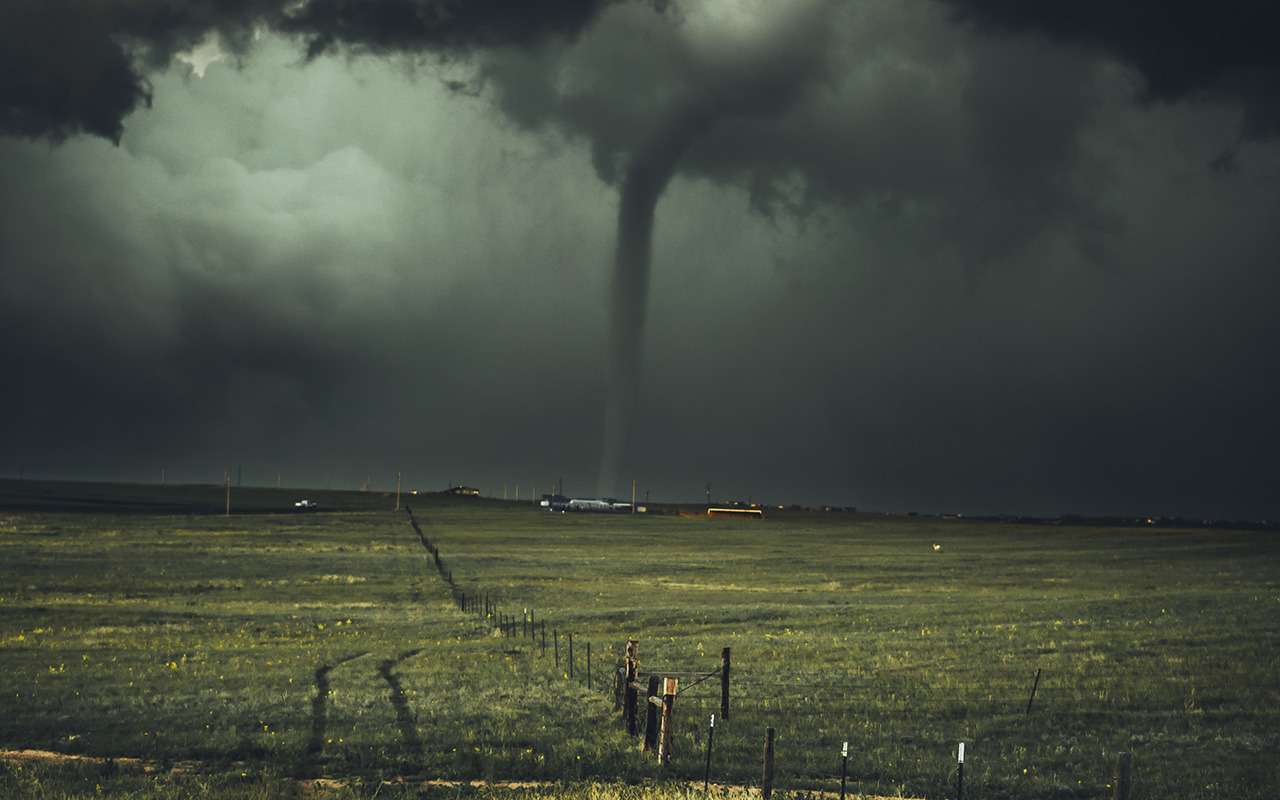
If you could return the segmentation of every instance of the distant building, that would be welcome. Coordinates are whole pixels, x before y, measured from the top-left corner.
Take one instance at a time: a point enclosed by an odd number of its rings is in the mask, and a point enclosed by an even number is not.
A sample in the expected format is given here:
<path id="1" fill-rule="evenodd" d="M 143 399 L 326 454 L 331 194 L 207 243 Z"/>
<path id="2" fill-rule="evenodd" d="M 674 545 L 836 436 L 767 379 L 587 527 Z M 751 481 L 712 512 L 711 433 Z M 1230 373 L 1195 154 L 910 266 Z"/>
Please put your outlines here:
<path id="1" fill-rule="evenodd" d="M 572 498 L 559 494 L 541 496 L 539 507 L 549 511 L 559 511 L 609 513 L 630 513 L 632 508 L 630 503 L 607 498 Z"/>

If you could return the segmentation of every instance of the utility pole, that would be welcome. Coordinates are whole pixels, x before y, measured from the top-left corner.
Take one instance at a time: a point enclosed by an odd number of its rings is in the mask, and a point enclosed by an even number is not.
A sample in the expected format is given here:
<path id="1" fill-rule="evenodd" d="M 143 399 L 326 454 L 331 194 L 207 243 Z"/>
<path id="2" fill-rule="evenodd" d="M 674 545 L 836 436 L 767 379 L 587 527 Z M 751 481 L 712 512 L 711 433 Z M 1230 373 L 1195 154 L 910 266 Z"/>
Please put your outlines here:
<path id="1" fill-rule="evenodd" d="M 400 510 L 401 481 L 401 473 L 397 471 L 396 494 L 395 512 Z"/>
<path id="2" fill-rule="evenodd" d="M 281 488 L 281 474 L 279 471 L 277 474 L 277 479 L 276 483 L 277 489 Z"/>
<path id="3" fill-rule="evenodd" d="M 631 483 L 631 512 L 632 514 L 636 513 L 636 481 L 634 478 Z"/>
<path id="4" fill-rule="evenodd" d="M 229 469 L 225 469 L 224 474 L 225 503 L 224 516 L 230 516 L 230 500 L 231 494 L 230 489 L 231 487 Z"/>
<path id="5" fill-rule="evenodd" d="M 161 484 L 164 485 L 166 484 L 166 468 L 162 466 L 161 475 Z"/>
<path id="6" fill-rule="evenodd" d="M 711 504 L 711 484 L 708 482 L 705 489 L 706 495 L 706 505 L 709 507 Z"/>

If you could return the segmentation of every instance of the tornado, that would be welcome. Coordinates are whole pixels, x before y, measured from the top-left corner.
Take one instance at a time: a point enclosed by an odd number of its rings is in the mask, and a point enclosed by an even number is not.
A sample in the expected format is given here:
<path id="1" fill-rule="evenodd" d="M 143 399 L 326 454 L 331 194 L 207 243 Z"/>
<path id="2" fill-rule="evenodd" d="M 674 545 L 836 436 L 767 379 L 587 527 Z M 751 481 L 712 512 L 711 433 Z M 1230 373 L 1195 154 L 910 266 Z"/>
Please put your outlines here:
<path id="1" fill-rule="evenodd" d="M 621 185 L 611 302 L 608 383 L 608 391 L 601 462 L 598 474 L 598 494 L 609 495 L 617 490 L 630 439 L 638 401 L 656 206 L 685 151 L 713 122 L 716 115 L 705 105 L 687 104 L 656 127 L 630 160 Z"/>
<path id="2" fill-rule="evenodd" d="M 823 67 L 826 33 L 821 21 L 832 0 L 813 0 L 778 11 L 748 41 L 729 39 L 711 44 L 698 62 L 687 93 L 657 119 L 630 158 L 621 182 L 611 301 L 608 389 L 598 486 L 599 495 L 610 495 L 622 487 L 638 405 L 656 206 L 688 150 L 722 120 L 733 118 L 772 118 L 784 113 Z"/>

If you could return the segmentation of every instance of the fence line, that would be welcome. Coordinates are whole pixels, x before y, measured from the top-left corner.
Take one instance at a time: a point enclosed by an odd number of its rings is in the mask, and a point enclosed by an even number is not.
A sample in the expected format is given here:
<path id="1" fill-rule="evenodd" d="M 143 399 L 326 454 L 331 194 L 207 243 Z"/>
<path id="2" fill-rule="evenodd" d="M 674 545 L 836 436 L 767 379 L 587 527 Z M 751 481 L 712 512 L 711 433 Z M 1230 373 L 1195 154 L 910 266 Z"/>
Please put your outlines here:
<path id="1" fill-rule="evenodd" d="M 723 721 L 730 718 L 731 647 L 723 647 L 720 667 L 710 671 L 659 669 L 639 670 L 639 640 L 629 639 L 626 643 L 623 660 L 613 669 L 614 711 L 620 711 L 620 721 L 629 735 L 642 738 L 641 752 L 655 752 L 658 764 L 665 766 L 670 762 L 673 728 L 672 717 L 677 696 L 714 677 L 720 677 L 721 697 L 719 712 Z M 547 641 L 547 619 L 535 617 L 535 608 L 522 608 L 520 620 L 502 610 L 488 592 L 460 590 L 436 545 L 426 536 L 408 504 L 403 507 L 412 527 L 460 612 L 474 615 L 505 638 L 526 638 L 545 658 Z M 885 677 L 879 676 L 874 682 L 847 678 L 832 680 L 830 674 L 817 671 L 790 671 L 782 676 L 797 678 L 795 684 L 739 680 L 738 688 L 768 688 L 770 700 L 785 701 L 799 698 L 812 703 L 824 699 L 812 690 L 824 689 L 842 693 L 859 689 L 885 690 Z M 1132 787 L 1132 753 L 1118 753 L 1112 785 L 1112 800 L 1129 800 Z M 776 750 L 775 728 L 766 727 L 761 787 L 764 800 L 770 800 L 774 787 Z M 559 627 L 552 626 L 553 654 L 557 673 L 576 681 L 572 631 L 566 631 L 568 646 L 567 673 L 560 670 Z M 955 798 L 963 800 L 965 749 L 962 741 L 957 750 Z M 840 798 L 844 800 L 848 765 L 848 741 L 842 743 L 839 772 Z M 709 781 L 716 716 L 713 712 L 708 729 L 704 788 Z M 955 695 L 958 690 L 980 691 L 980 686 L 915 688 L 918 693 L 942 691 Z M 1029 714 L 1040 683 L 1041 672 L 1038 668 L 1023 715 Z M 586 682 L 588 690 L 592 690 L 591 644 L 588 640 Z M 645 691 L 645 719 L 642 726 L 638 712 L 639 691 Z M 889 694 L 904 703 L 910 701 L 910 693 L 891 688 Z M 683 687 L 678 684 L 681 678 L 694 679 Z M 986 698 L 994 702 L 998 702 L 989 691 Z M 806 690 L 800 695 L 785 690 Z M 640 682 L 641 676 L 647 678 L 647 685 Z"/>

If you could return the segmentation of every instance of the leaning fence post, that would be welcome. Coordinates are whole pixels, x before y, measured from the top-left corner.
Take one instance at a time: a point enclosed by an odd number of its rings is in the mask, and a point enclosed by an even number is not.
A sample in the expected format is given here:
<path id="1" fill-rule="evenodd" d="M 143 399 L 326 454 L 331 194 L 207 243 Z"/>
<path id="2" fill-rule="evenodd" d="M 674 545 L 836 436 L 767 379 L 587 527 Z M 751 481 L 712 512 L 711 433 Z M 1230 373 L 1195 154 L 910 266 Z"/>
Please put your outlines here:
<path id="1" fill-rule="evenodd" d="M 661 714 L 659 729 L 658 762 L 664 766 L 669 763 L 672 743 L 672 723 L 671 719 L 675 697 L 678 692 L 678 678 L 669 677 L 664 680 Z"/>
<path id="2" fill-rule="evenodd" d="M 1037 668 L 1033 684 L 1024 715 L 1029 715 L 1037 690 L 1041 675 L 1041 668 Z"/>
<path id="3" fill-rule="evenodd" d="M 729 715 L 730 660 L 731 654 L 731 650 L 729 646 L 722 649 L 722 658 L 720 679 L 721 681 L 721 707 L 720 711 L 722 719 L 727 719 Z"/>
<path id="4" fill-rule="evenodd" d="M 762 792 L 764 800 L 768 800 L 772 797 L 774 778 L 774 749 L 775 731 L 774 727 L 767 727 L 766 732 L 766 739 L 764 749 L 763 761 Z"/>
<path id="5" fill-rule="evenodd" d="M 648 682 L 646 700 L 646 721 L 642 751 L 647 752 L 656 748 L 657 744 L 658 722 L 658 706 L 660 702 L 657 698 L 659 686 L 659 676 L 655 674 L 650 674 Z"/>
<path id="6" fill-rule="evenodd" d="M 1131 752 L 1120 752 L 1114 783 L 1114 800 L 1129 800 L 1131 787 L 1132 756 Z"/>

